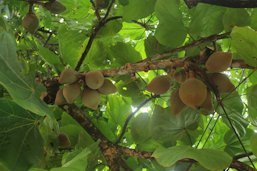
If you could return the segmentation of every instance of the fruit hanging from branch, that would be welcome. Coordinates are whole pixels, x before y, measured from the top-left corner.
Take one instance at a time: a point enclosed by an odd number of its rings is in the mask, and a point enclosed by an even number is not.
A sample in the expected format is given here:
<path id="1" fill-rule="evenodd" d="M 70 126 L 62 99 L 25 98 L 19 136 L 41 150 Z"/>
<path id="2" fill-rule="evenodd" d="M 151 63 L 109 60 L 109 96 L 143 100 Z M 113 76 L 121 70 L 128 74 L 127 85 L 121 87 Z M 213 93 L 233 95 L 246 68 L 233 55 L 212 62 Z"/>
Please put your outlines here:
<path id="1" fill-rule="evenodd" d="M 162 94 L 168 91 L 170 87 L 170 77 L 167 75 L 161 75 L 156 77 L 147 85 L 146 90 L 155 94 L 158 95 Z"/>
<path id="2" fill-rule="evenodd" d="M 62 84 L 70 84 L 76 82 L 78 80 L 79 74 L 78 72 L 72 69 L 66 69 L 62 71 L 59 78 L 59 83 Z"/>
<path id="3" fill-rule="evenodd" d="M 211 54 L 205 64 L 206 68 L 208 72 L 213 73 L 222 72 L 226 70 L 231 66 L 232 60 L 232 54 L 227 52 L 214 52 L 212 55 Z"/>
<path id="4" fill-rule="evenodd" d="M 67 9 L 66 8 L 63 4 L 58 1 L 54 0 L 55 1 L 50 1 L 43 4 L 43 7 L 49 11 L 54 14 L 58 14 L 63 12 Z"/>
<path id="5" fill-rule="evenodd" d="M 30 12 L 28 13 L 27 13 L 25 17 L 24 17 L 22 21 L 22 25 L 29 33 L 34 34 L 37 30 L 39 26 L 39 21 L 36 15 L 34 14 L 36 13 Z"/>

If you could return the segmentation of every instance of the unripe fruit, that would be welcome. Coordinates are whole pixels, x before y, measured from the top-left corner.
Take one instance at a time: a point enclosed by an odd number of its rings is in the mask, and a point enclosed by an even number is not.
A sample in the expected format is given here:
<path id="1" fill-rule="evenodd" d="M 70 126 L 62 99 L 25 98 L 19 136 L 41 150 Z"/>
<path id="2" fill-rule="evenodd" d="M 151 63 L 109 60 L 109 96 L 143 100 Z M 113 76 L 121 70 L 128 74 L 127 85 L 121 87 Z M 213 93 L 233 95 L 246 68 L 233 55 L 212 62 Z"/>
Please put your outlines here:
<path id="1" fill-rule="evenodd" d="M 197 108 L 201 106 L 204 102 L 207 96 L 207 90 L 206 86 L 202 81 L 195 78 L 189 78 L 183 83 L 182 83 L 180 88 L 179 89 L 179 95 L 182 102 L 188 106 L 193 108 Z"/>
<path id="2" fill-rule="evenodd" d="M 85 79 L 86 83 L 89 88 L 94 89 L 98 89 L 103 85 L 104 81 L 104 77 L 102 73 L 103 72 L 97 71 L 91 71 L 87 73 L 86 72 Z"/>
<path id="3" fill-rule="evenodd" d="M 80 84 L 78 83 L 74 83 L 72 84 L 68 84 L 64 86 L 63 91 L 63 95 L 65 99 L 67 102 L 68 103 L 70 104 L 74 102 L 81 94 Z"/>
<path id="4" fill-rule="evenodd" d="M 66 9 L 64 5 L 57 1 L 52 1 L 48 2 L 44 3 L 44 4 L 43 6 L 52 13 L 57 14 L 64 12 Z"/>
<path id="5" fill-rule="evenodd" d="M 58 105 L 63 105 L 67 103 L 63 95 L 63 89 L 59 89 L 57 92 L 55 100 L 55 104 Z"/>
<path id="6" fill-rule="evenodd" d="M 175 115 L 179 113 L 186 107 L 185 105 L 181 100 L 179 96 L 179 90 L 175 90 L 172 94 L 170 98 L 170 106 L 172 114 L 176 114 Z"/>
<path id="7" fill-rule="evenodd" d="M 96 0 L 95 3 L 97 9 L 103 9 L 108 7 L 109 1 L 110 0 Z"/>
<path id="8" fill-rule="evenodd" d="M 208 59 L 205 64 L 207 70 L 212 73 L 222 72 L 226 70 L 227 70 L 227 68 L 231 66 L 232 60 L 232 54 L 227 52 L 214 52 Z"/>
<path id="9" fill-rule="evenodd" d="M 204 102 L 201 106 L 201 108 L 208 112 L 212 112 L 214 110 L 212 102 L 212 98 L 211 93 L 209 90 L 207 93 L 207 96 Z"/>
<path id="10" fill-rule="evenodd" d="M 98 90 L 99 92 L 105 95 L 111 94 L 116 92 L 117 90 L 116 86 L 109 80 L 107 79 L 105 79 L 103 84 Z"/>
<path id="11" fill-rule="evenodd" d="M 62 84 L 69 84 L 73 83 L 78 80 L 79 74 L 78 72 L 72 69 L 66 69 L 62 71 L 59 78 L 59 83 Z"/>
<path id="12" fill-rule="evenodd" d="M 231 83 L 229 79 L 225 74 L 217 73 L 211 73 L 213 74 L 208 74 L 209 79 L 212 85 L 216 87 L 220 93 L 232 92 L 235 88 L 235 86 Z"/>
<path id="13" fill-rule="evenodd" d="M 92 90 L 87 88 L 85 88 L 82 95 L 82 102 L 84 105 L 85 106 L 91 109 L 96 110 L 98 106 L 100 103 L 100 95 L 96 90 Z"/>
<path id="14" fill-rule="evenodd" d="M 183 83 L 186 79 L 186 74 L 184 70 L 179 70 L 181 71 L 176 71 L 173 76 L 176 81 L 180 83 Z"/>
<path id="15" fill-rule="evenodd" d="M 59 148 L 64 149 L 69 148 L 71 145 L 70 139 L 69 138 L 66 134 L 62 133 L 61 132 L 58 136 L 58 144 Z"/>
<path id="16" fill-rule="evenodd" d="M 155 94 L 158 95 L 162 94 L 168 91 L 170 87 L 170 80 L 169 76 L 165 75 L 161 75 L 156 77 L 147 85 L 146 90 Z"/>
<path id="17" fill-rule="evenodd" d="M 35 33 L 39 26 L 39 21 L 37 17 L 34 13 L 27 13 L 27 15 L 23 18 L 22 22 L 22 26 L 29 32 L 33 34 L 34 33 Z"/>

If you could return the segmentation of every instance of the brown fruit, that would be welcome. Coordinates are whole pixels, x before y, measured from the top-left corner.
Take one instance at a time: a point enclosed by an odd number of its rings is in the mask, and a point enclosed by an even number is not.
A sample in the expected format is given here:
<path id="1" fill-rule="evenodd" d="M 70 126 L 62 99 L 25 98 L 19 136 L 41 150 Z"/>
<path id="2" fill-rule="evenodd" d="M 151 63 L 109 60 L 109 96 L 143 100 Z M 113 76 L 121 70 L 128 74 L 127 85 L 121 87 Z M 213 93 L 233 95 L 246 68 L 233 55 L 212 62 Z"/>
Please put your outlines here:
<path id="1" fill-rule="evenodd" d="M 57 1 L 52 1 L 44 3 L 43 7 L 44 5 L 44 9 L 45 8 L 52 13 L 57 14 L 64 12 L 66 9 L 66 7 L 64 5 Z"/>
<path id="2" fill-rule="evenodd" d="M 62 84 L 69 84 L 73 83 L 78 80 L 79 74 L 78 72 L 72 69 L 66 69 L 62 71 L 59 78 L 59 83 Z"/>
<path id="3" fill-rule="evenodd" d="M 89 88 L 94 89 L 98 89 L 103 85 L 104 81 L 104 77 L 102 73 L 103 72 L 97 71 L 91 71 L 87 73 L 86 72 L 85 79 L 86 83 Z"/>
<path id="4" fill-rule="evenodd" d="M 68 103 L 70 104 L 74 102 L 81 94 L 80 84 L 78 83 L 74 83 L 72 84 L 68 84 L 64 86 L 63 91 L 63 95 L 65 99 L 67 102 Z"/>
<path id="5" fill-rule="evenodd" d="M 195 78 L 189 78 L 183 83 L 182 83 L 180 88 L 179 89 L 179 95 L 182 102 L 188 106 L 193 108 L 197 108 L 201 106 L 204 102 L 207 96 L 207 90 L 206 86 L 202 81 Z"/>
<path id="6" fill-rule="evenodd" d="M 175 115 L 179 113 L 186 107 L 185 105 L 181 100 L 179 96 L 179 90 L 177 90 L 179 89 L 175 90 L 172 94 L 170 98 L 170 106 L 172 114 L 176 114 Z"/>
<path id="7" fill-rule="evenodd" d="M 64 148 L 69 148 L 71 145 L 70 139 L 69 138 L 66 134 L 62 133 L 61 132 L 58 136 L 58 144 L 59 148 L 66 149 Z"/>
<path id="8" fill-rule="evenodd" d="M 201 108 L 208 112 L 210 112 L 214 111 L 213 104 L 212 103 L 212 99 L 211 92 L 209 91 L 207 91 L 207 96 L 204 102 L 201 106 Z"/>
<path id="9" fill-rule="evenodd" d="M 103 9 L 108 7 L 109 1 L 110 0 L 96 0 L 95 3 L 97 9 Z"/>
<path id="10" fill-rule="evenodd" d="M 208 74 L 209 79 L 212 85 L 216 87 L 220 93 L 232 92 L 235 88 L 235 86 L 231 83 L 229 79 L 225 74 L 217 73 L 211 73 L 213 74 Z"/>
<path id="11" fill-rule="evenodd" d="M 173 77 L 177 82 L 182 83 L 186 80 L 186 74 L 184 70 L 179 70 L 181 71 L 176 71 L 173 76 Z"/>
<path id="12" fill-rule="evenodd" d="M 63 105 L 67 103 L 63 95 L 63 89 L 59 89 L 57 92 L 55 100 L 55 104 L 58 105 Z"/>
<path id="13" fill-rule="evenodd" d="M 96 110 L 98 106 L 100 103 L 100 95 L 96 90 L 92 90 L 87 88 L 85 88 L 82 95 L 82 102 L 84 105 L 85 106 L 91 109 Z"/>
<path id="14" fill-rule="evenodd" d="M 23 18 L 22 22 L 22 26 L 29 32 L 32 34 L 35 33 L 39 26 L 39 21 L 37 17 L 34 13 L 27 13 L 27 15 Z"/>
<path id="15" fill-rule="evenodd" d="M 116 86 L 109 80 L 107 79 L 105 79 L 103 84 L 98 90 L 99 92 L 105 95 L 111 94 L 116 92 L 117 90 Z"/>
<path id="16" fill-rule="evenodd" d="M 161 75 L 156 77 L 147 85 L 146 90 L 155 94 L 158 95 L 162 94 L 168 91 L 170 87 L 170 80 L 169 76 L 165 75 Z"/>
<path id="17" fill-rule="evenodd" d="M 208 59 L 205 64 L 207 70 L 212 73 L 222 72 L 226 70 L 227 70 L 227 68 L 231 66 L 232 60 L 232 54 L 227 52 L 214 52 Z"/>

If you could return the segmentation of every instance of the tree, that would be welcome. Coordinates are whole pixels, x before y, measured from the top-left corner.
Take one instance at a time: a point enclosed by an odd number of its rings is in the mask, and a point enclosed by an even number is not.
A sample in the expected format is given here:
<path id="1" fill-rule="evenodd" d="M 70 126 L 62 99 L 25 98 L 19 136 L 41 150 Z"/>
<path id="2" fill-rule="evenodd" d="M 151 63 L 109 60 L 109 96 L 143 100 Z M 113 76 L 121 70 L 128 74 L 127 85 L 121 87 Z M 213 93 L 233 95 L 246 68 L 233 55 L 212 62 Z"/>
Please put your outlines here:
<path id="1" fill-rule="evenodd" d="M 236 3 L 217 1 L 200 1 L 158 0 L 93 0 L 89 1 L 53 0 L 29 0 L 25 1 L 15 0 L 9 1 L 1 1 L 0 34 L 0 119 L 0 171 L 49 171 L 122 170 L 173 170 L 186 171 L 229 170 L 250 171 L 255 170 L 257 150 L 256 146 L 257 140 L 256 128 L 257 124 L 257 75 L 256 71 L 257 27 L 257 12 L 254 1 Z"/>

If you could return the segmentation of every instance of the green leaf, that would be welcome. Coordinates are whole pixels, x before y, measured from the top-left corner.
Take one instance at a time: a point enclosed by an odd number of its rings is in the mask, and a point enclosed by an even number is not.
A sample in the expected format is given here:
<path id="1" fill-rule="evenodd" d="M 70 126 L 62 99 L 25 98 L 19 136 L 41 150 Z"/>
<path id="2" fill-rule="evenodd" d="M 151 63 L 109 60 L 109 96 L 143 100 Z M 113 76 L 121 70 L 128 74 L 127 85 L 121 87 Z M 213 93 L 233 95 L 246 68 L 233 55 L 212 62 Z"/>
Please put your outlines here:
<path id="1" fill-rule="evenodd" d="M 251 29 L 252 27 L 255 31 L 257 28 L 257 9 L 253 9 L 252 14 L 250 19 L 251 21 L 251 25 L 250 23 Z"/>
<path id="2" fill-rule="evenodd" d="M 253 122 L 256 126 L 257 124 L 257 100 L 256 102 L 257 96 L 257 84 L 252 86 L 248 88 L 247 89 L 246 91 L 247 93 L 248 110 L 248 113 L 251 120 L 251 122 Z"/>
<path id="3" fill-rule="evenodd" d="M 160 108 L 162 107 L 156 105 L 152 118 L 151 125 L 152 136 L 157 140 L 165 144 L 170 145 L 174 144 L 177 140 L 183 140 L 188 144 L 192 144 L 195 140 L 196 136 L 195 138 L 194 132 L 197 127 L 200 117 L 199 113 L 195 110 L 188 108 L 178 115 L 176 116 L 171 114 L 170 109 L 171 108 Z"/>
<path id="4" fill-rule="evenodd" d="M 123 2 L 124 6 L 120 6 L 121 10 L 121 15 L 122 15 L 124 20 L 127 21 L 136 20 L 147 17 L 149 15 L 154 12 L 154 8 L 156 0 L 145 0 L 141 1 L 137 0 L 129 0 L 129 3 L 124 4 Z"/>
<path id="5" fill-rule="evenodd" d="M 192 16 L 191 22 L 189 28 L 189 32 L 193 35 L 204 37 L 221 32 L 223 29 L 222 17 L 223 17 L 225 10 L 225 8 L 220 7 L 212 5 L 208 5 L 200 3 L 194 10 Z"/>
<path id="6" fill-rule="evenodd" d="M 162 45 L 163 44 L 160 44 L 154 36 L 149 35 L 147 38 L 147 40 L 146 38 L 144 42 L 145 46 L 145 50 L 148 57 L 150 57 L 154 55 L 162 53 L 171 49 L 167 47 Z"/>
<path id="7" fill-rule="evenodd" d="M 232 30 L 231 37 L 232 41 L 232 45 L 235 49 L 239 55 L 241 59 L 245 60 L 245 62 L 252 66 L 257 66 L 257 32 L 248 27 L 236 27 Z"/>
<path id="8" fill-rule="evenodd" d="M 151 136 L 150 127 L 150 118 L 149 113 L 141 113 L 136 116 L 136 117 L 131 120 L 131 133 L 133 138 L 135 142 L 140 144 L 140 143 L 145 141 Z"/>
<path id="9" fill-rule="evenodd" d="M 69 64 L 71 67 L 75 67 L 84 50 L 85 47 L 84 46 L 86 42 L 86 35 L 85 33 L 80 31 L 81 30 L 72 30 L 64 26 L 60 26 L 58 31 L 59 49 L 61 55 L 65 64 Z"/>
<path id="10" fill-rule="evenodd" d="M 118 64 L 118 66 L 127 64 L 128 63 L 134 63 L 139 61 L 140 59 L 141 61 L 141 57 L 140 53 L 135 50 L 135 48 L 128 44 L 120 42 L 119 42 L 115 45 L 110 47 L 109 52 L 111 56 L 113 62 L 115 61 L 116 64 Z"/>
<path id="11" fill-rule="evenodd" d="M 200 163 L 199 164 L 208 169 L 213 170 L 222 170 L 228 167 L 232 161 L 232 157 L 231 157 L 226 153 L 222 151 L 211 149 L 195 149 L 191 147 L 187 146 L 174 146 L 176 147 L 166 148 L 162 148 L 164 147 L 157 148 L 153 154 L 153 156 L 157 161 L 160 164 L 165 167 L 169 167 L 175 164 L 178 160 L 187 159 L 191 159 L 195 160 Z"/>
<path id="12" fill-rule="evenodd" d="M 169 47 L 176 47 L 182 44 L 184 41 L 186 37 L 187 31 L 182 21 L 182 14 L 180 10 L 179 9 L 179 1 L 177 0 L 158 0 L 155 9 L 156 15 L 160 22 L 156 31 L 155 37 L 160 43 Z"/>
<path id="13" fill-rule="evenodd" d="M 111 21 L 104 25 L 104 27 L 100 29 L 100 30 L 97 35 L 97 38 L 102 38 L 111 36 L 115 36 L 121 29 L 122 28 L 122 24 L 121 21 L 117 20 L 112 20 L 114 21 Z"/>
<path id="14" fill-rule="evenodd" d="M 43 101 L 39 99 L 39 96 L 37 96 L 37 86 L 33 81 L 29 80 L 23 75 L 21 71 L 22 69 L 16 55 L 16 48 L 15 39 L 10 34 L 6 32 L 2 32 L 0 35 L 0 61 L 1 65 L 0 70 L 0 82 L 10 94 L 14 101 L 19 105 L 28 110 L 34 113 L 42 116 L 47 115 L 52 115 L 52 112 Z"/>
<path id="15" fill-rule="evenodd" d="M 257 145 L 256 147 L 257 141 L 257 134 L 255 134 L 257 133 L 253 134 L 251 138 L 250 143 L 251 148 L 254 155 L 257 156 Z"/>
<path id="16" fill-rule="evenodd" d="M 227 113 L 233 125 L 236 130 L 241 136 L 245 135 L 246 131 L 246 127 L 247 127 L 249 123 L 248 122 L 243 116 L 243 107 L 244 107 L 241 99 L 238 93 L 236 92 L 234 92 L 230 94 L 229 95 L 225 94 L 224 95 L 225 98 L 222 100 L 223 106 L 224 104 L 225 112 L 220 105 L 217 109 L 216 108 L 217 113 L 221 114 L 223 122 L 230 128 L 231 128 L 231 126 L 227 118 L 226 113 Z"/>
<path id="17" fill-rule="evenodd" d="M 13 102 L 9 100 L 0 99 L 0 104 L 0 161 L 4 161 L 6 165 L 10 170 L 21 171 L 28 170 L 32 165 L 36 165 L 42 160 L 43 156 L 43 141 L 38 130 L 39 116 L 33 115 L 29 112 L 20 107 Z"/>
<path id="18" fill-rule="evenodd" d="M 234 26 L 245 26 L 250 24 L 250 17 L 246 9 L 235 9 L 229 8 L 231 9 L 227 9 L 223 17 L 223 21 L 224 29 L 227 31 L 231 31 Z"/>

